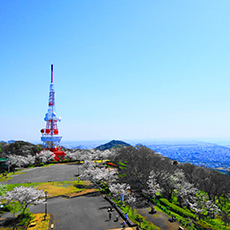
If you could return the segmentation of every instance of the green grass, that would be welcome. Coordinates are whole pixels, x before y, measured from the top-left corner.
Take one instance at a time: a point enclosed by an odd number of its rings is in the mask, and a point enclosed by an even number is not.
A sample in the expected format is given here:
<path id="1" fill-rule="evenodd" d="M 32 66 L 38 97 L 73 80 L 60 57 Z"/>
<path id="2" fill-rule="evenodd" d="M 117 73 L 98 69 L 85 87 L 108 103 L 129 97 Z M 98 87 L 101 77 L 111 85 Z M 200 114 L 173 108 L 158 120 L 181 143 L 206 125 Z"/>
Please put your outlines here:
<path id="1" fill-rule="evenodd" d="M 11 177 L 14 175 L 22 174 L 26 174 L 24 172 L 18 171 L 14 173 L 12 172 L 11 171 L 8 175 L 7 173 L 7 176 L 3 176 L 2 173 L 0 177 L 0 182 L 5 182 L 13 178 Z"/>
<path id="2" fill-rule="evenodd" d="M 127 213 L 130 220 L 134 223 L 141 224 L 136 220 L 137 218 L 142 219 L 141 225 L 142 229 L 145 229 L 144 226 L 148 226 L 148 230 L 160 230 L 160 228 L 152 223 L 153 222 L 149 222 L 145 219 L 146 218 L 137 213 L 137 212 L 134 208 L 132 211 L 132 208 L 127 205 L 123 206 L 120 205 L 119 201 L 115 200 L 117 199 L 112 199 L 123 212 L 123 213 Z"/>
<path id="3" fill-rule="evenodd" d="M 49 229 L 50 215 L 51 214 L 47 214 L 46 220 L 44 220 L 44 213 L 40 213 L 36 214 L 32 214 L 31 217 L 32 220 L 31 220 L 29 225 L 27 229 L 26 226 L 17 226 L 16 228 L 18 230 L 22 230 L 26 229 L 31 230 L 47 230 Z M 12 223 L 8 226 L 4 227 L 0 227 L 0 230 L 11 230 L 15 229 L 13 226 L 13 223 Z M 35 223 L 36 225 L 32 227 L 33 226 L 30 226 L 31 223 Z"/>
<path id="4" fill-rule="evenodd" d="M 192 213 L 191 212 L 184 209 L 174 204 L 169 202 L 167 199 L 163 198 L 161 198 L 160 201 L 163 204 L 168 208 L 166 209 L 169 209 L 185 217 L 196 218 L 196 215 Z"/>
<path id="5" fill-rule="evenodd" d="M 218 216 L 214 219 L 210 219 L 212 218 L 207 217 L 201 220 L 197 220 L 197 222 L 200 226 L 213 229 L 214 230 L 230 230 L 230 226 L 228 224 L 226 228 L 225 227 L 223 222 Z M 167 204 L 171 202 L 166 202 L 162 202 L 166 205 L 164 205 L 159 202 L 155 202 L 157 206 L 154 208 L 158 211 L 162 211 L 167 214 L 173 215 L 177 220 L 179 222 L 181 219 L 184 224 L 182 225 L 185 226 L 185 224 L 190 222 L 191 220 L 185 216 L 181 216 L 181 213 L 179 212 L 176 213 L 173 209 L 169 210 L 170 208 L 170 207 L 165 204 Z M 188 229 L 195 230 L 195 228 L 193 227 L 185 227 Z M 189 211 L 184 209 L 185 212 Z M 164 200 L 166 200 L 165 198 Z"/>
<path id="6" fill-rule="evenodd" d="M 225 229 L 224 223 L 221 219 L 217 218 L 213 219 L 207 218 L 206 219 L 205 221 L 209 224 L 212 225 L 215 229 L 222 230 L 230 230 L 230 225 L 227 225 Z"/>
<path id="7" fill-rule="evenodd" d="M 7 188 L 8 191 L 13 189 L 16 187 L 24 186 L 27 187 L 32 187 L 37 188 L 44 191 L 47 191 L 49 196 L 54 196 L 65 195 L 86 190 L 86 188 L 82 188 L 80 189 L 75 187 L 75 185 L 84 185 L 86 184 L 82 181 L 76 182 L 78 181 L 64 181 L 60 182 L 45 182 L 31 183 L 9 184 Z"/>

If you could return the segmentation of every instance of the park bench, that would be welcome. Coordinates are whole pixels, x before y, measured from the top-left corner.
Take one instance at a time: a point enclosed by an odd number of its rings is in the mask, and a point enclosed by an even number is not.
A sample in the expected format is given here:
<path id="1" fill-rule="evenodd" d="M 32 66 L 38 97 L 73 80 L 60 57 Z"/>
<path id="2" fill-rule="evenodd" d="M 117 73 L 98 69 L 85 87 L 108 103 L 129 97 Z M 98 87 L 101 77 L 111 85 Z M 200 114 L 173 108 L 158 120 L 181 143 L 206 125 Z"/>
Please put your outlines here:
<path id="1" fill-rule="evenodd" d="M 155 214 L 157 211 L 152 207 L 150 211 L 148 212 L 151 214 Z"/>
<path id="2" fill-rule="evenodd" d="M 172 218 L 169 218 L 168 221 L 173 222 L 177 221 L 176 220 L 173 216 Z"/>

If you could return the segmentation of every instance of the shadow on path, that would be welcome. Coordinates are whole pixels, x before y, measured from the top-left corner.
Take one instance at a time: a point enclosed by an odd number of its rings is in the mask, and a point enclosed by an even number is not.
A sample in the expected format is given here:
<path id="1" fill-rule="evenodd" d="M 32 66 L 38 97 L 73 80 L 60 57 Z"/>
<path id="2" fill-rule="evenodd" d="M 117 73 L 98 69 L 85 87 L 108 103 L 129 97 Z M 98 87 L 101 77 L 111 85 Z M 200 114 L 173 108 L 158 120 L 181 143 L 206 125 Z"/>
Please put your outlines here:
<path id="1" fill-rule="evenodd" d="M 150 208 L 144 208 L 142 209 L 137 209 L 137 213 L 143 216 L 144 217 L 146 217 L 146 220 L 151 222 L 155 224 L 157 226 L 161 228 L 159 229 L 170 230 L 178 230 L 178 227 L 181 225 L 177 222 L 170 223 L 168 220 L 170 217 L 166 214 L 162 212 L 158 211 L 157 212 L 156 214 L 149 214 L 149 212 Z"/>

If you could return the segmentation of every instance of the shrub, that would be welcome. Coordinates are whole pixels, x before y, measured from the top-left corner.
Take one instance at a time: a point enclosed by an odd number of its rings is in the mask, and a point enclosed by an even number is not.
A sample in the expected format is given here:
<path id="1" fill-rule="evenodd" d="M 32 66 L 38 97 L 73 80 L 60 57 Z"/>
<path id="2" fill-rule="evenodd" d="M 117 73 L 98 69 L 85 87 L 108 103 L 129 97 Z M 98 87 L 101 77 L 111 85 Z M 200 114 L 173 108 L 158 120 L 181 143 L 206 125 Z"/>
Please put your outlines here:
<path id="1" fill-rule="evenodd" d="M 213 229 L 213 226 L 205 221 L 203 220 L 199 220 L 199 221 L 195 223 L 196 230 L 197 229 Z"/>
<path id="2" fill-rule="evenodd" d="M 26 167 L 31 168 L 35 167 L 34 166 L 33 164 L 30 164 Z"/>
<path id="3" fill-rule="evenodd" d="M 160 201 L 163 205 L 167 205 L 165 206 L 171 208 L 169 209 L 185 217 L 196 218 L 196 215 L 190 212 L 185 210 L 174 204 L 170 203 L 167 199 L 163 198 L 161 198 Z"/>

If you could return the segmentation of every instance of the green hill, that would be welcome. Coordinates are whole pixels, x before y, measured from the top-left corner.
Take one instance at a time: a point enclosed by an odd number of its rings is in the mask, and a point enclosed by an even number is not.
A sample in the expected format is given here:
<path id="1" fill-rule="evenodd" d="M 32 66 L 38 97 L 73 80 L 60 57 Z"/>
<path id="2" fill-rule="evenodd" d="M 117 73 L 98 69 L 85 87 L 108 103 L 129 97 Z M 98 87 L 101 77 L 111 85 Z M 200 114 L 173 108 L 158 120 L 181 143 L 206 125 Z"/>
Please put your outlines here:
<path id="1" fill-rule="evenodd" d="M 2 142 L 0 142 L 0 157 L 2 158 L 7 157 L 10 152 L 10 154 L 26 156 L 29 155 L 34 155 L 41 150 L 41 145 L 35 145 L 31 143 L 23 141 L 19 140 L 21 141 L 16 141 L 12 143 Z"/>
<path id="2" fill-rule="evenodd" d="M 119 148 L 127 146 L 131 146 L 131 145 L 125 142 L 117 140 L 113 140 L 105 144 L 99 146 L 94 149 L 103 151 L 107 149 L 115 148 Z"/>

